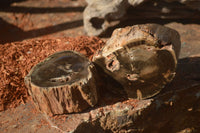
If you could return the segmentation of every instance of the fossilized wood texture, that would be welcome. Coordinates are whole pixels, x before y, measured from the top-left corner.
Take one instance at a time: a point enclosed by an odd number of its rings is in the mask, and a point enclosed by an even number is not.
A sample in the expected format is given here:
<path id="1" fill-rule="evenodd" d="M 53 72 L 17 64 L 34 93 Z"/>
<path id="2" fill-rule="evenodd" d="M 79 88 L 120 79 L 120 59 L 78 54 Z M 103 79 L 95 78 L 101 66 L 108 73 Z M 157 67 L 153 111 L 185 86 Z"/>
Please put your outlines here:
<path id="1" fill-rule="evenodd" d="M 88 5 L 84 11 L 84 28 L 88 35 L 99 35 L 108 28 L 109 23 L 109 19 L 111 19 L 113 20 L 121 18 L 126 13 L 126 9 L 129 5 L 127 1 L 128 0 L 119 0 L 115 1 L 111 0 L 100 0 L 90 1 L 88 0 Z"/>
<path id="2" fill-rule="evenodd" d="M 25 78 L 25 83 L 28 89 L 29 94 L 31 95 L 36 105 L 39 109 L 47 114 L 52 115 L 59 114 L 76 112 L 80 112 L 85 109 L 89 107 L 93 107 L 97 103 L 98 99 L 96 81 L 97 80 L 96 71 L 93 64 L 85 57 L 75 52 L 71 51 L 63 51 L 54 54 L 50 56 L 32 68 L 32 69 L 29 73 Z"/>
<path id="3" fill-rule="evenodd" d="M 88 118 L 81 122 L 76 128 L 73 133 L 81 133 L 85 132 L 90 133 L 146 133 L 170 133 L 168 132 L 175 133 L 199 133 L 200 129 L 199 123 L 200 121 L 198 118 L 200 117 L 199 108 L 200 110 L 200 94 L 199 87 L 193 87 L 188 89 L 183 89 L 175 92 L 169 92 L 159 96 L 154 99 L 150 99 L 134 101 L 133 99 L 128 100 L 124 102 L 120 102 L 110 106 L 106 106 L 100 109 L 97 109 L 90 111 L 91 116 L 85 117 L 86 114 L 77 114 L 78 116 L 73 116 L 74 119 Z M 70 120 L 67 121 L 70 122 Z"/>
<path id="4" fill-rule="evenodd" d="M 198 10 L 200 11 L 200 1 L 186 0 L 164 0 L 160 1 L 160 0 L 156 1 L 150 0 L 114 0 L 116 1 L 110 0 L 87 0 L 88 6 L 85 8 L 84 13 L 84 28 L 88 35 L 92 36 L 96 36 L 100 35 L 106 31 L 107 29 L 113 25 L 111 22 L 117 20 L 124 20 L 127 18 L 132 19 L 128 21 L 133 21 L 132 24 L 134 23 L 134 20 L 138 19 L 142 20 L 146 18 L 151 19 L 159 18 L 164 19 L 190 19 L 199 16 L 197 15 L 191 14 L 190 10 L 189 13 L 185 10 L 189 9 Z M 129 7 L 133 7 L 132 9 L 136 8 L 137 6 L 137 10 L 135 10 L 131 11 L 131 13 L 127 15 L 127 9 L 129 9 Z M 177 2 L 180 2 L 179 6 L 177 9 Z M 178 10 L 182 9 L 182 11 Z M 146 4 L 145 6 L 142 5 Z M 141 4 L 142 6 L 140 7 Z"/>
<path id="5" fill-rule="evenodd" d="M 84 117 L 87 118 L 79 124 L 73 132 L 74 133 L 81 133 L 85 132 L 90 133 L 131 133 L 135 130 L 130 128 L 135 128 L 134 123 L 135 125 L 135 121 L 139 116 L 140 118 L 141 113 L 152 104 L 153 100 L 152 99 L 142 100 L 136 100 L 132 99 L 123 102 L 119 102 L 115 104 L 111 105 L 103 106 L 105 107 L 100 107 L 91 111 L 90 112 L 90 120 L 88 120 L 88 117 Z M 134 131 L 138 131 L 140 130 L 136 130 Z M 86 115 L 88 115 L 89 114 L 84 114 Z M 83 114 L 79 114 L 82 115 L 84 115 Z"/>
<path id="6" fill-rule="evenodd" d="M 105 46 L 94 56 L 93 61 L 99 66 L 103 68 L 105 72 L 111 76 L 121 84 L 125 90 L 129 98 L 137 98 L 142 99 L 151 97 L 160 92 L 163 87 L 172 80 L 175 74 L 176 66 L 181 44 L 179 34 L 175 30 L 156 24 L 148 24 L 144 25 L 137 25 L 130 27 L 123 28 L 117 29 L 113 32 L 112 36 L 107 42 Z"/>

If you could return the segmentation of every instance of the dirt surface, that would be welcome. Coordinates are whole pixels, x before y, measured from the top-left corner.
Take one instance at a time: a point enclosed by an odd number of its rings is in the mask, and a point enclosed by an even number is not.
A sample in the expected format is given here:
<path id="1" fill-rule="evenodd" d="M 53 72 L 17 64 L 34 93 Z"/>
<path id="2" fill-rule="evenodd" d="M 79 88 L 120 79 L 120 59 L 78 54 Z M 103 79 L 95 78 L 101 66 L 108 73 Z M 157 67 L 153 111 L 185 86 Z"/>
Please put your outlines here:
<path id="1" fill-rule="evenodd" d="M 26 39 L 37 38 L 43 38 L 43 39 L 55 37 L 69 37 L 76 36 L 85 35 L 83 28 L 83 18 L 82 13 L 87 3 L 83 0 L 7 0 L 14 2 L 10 2 L 10 6 L 6 6 L 0 7 L 0 25 L 1 29 L 0 34 L 0 44 L 8 42 L 21 41 Z M 2 0 L 0 3 L 1 6 L 5 0 Z"/>
<path id="2" fill-rule="evenodd" d="M 10 0 L 11 2 L 6 3 L 7 6 L 0 7 L 0 89 L 0 132 L 49 132 L 56 133 L 68 131 L 74 126 L 65 124 L 69 121 L 72 122 L 74 121 L 78 123 L 77 119 L 78 115 L 74 117 L 59 117 L 49 118 L 40 112 L 34 107 L 33 103 L 29 97 L 23 81 L 25 76 L 33 66 L 54 52 L 65 50 L 74 50 L 82 53 L 91 59 L 92 56 L 97 49 L 104 45 L 104 41 L 96 37 L 90 37 L 84 36 L 85 34 L 83 27 L 83 18 L 82 13 L 86 5 L 86 2 L 82 0 L 26 0 L 28 1 L 19 0 L 16 3 L 12 2 L 17 0 Z M 178 21 L 174 20 L 150 20 L 140 19 L 133 22 L 129 21 L 128 24 L 153 23 L 159 23 L 174 29 L 180 33 L 182 45 L 180 57 L 177 71 L 177 75 L 171 84 L 168 85 L 161 93 L 161 95 L 167 91 L 179 89 L 183 88 L 187 89 L 197 85 L 198 86 L 200 82 L 199 60 L 200 56 L 200 24 L 194 20 L 188 21 L 183 19 Z M 186 127 L 181 132 L 192 130 L 192 129 Z M 117 103 L 111 97 L 110 102 Z M 123 24 L 119 24 L 120 28 L 124 26 Z M 158 123 L 158 127 L 153 128 L 157 128 L 162 125 Z M 168 129 L 173 128 L 172 124 Z M 164 127 L 162 131 L 166 131 Z M 196 104 L 197 108 L 200 105 Z M 159 119 L 155 122 L 160 122 Z"/>

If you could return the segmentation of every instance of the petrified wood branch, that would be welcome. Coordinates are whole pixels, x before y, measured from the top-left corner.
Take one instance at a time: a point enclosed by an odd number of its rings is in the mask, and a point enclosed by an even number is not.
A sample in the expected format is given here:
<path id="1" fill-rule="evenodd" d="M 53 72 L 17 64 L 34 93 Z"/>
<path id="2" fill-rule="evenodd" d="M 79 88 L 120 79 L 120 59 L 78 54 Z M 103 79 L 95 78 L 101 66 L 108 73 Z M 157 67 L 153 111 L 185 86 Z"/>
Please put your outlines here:
<path id="1" fill-rule="evenodd" d="M 50 56 L 43 61 L 38 64 L 34 67 L 32 69 L 29 73 L 25 78 L 25 83 L 28 89 L 29 93 L 32 97 L 37 107 L 42 111 L 50 115 L 68 113 L 79 112 L 89 107 L 93 107 L 97 102 L 98 98 L 97 93 L 98 90 L 96 84 L 96 71 L 93 64 L 85 57 L 75 52 L 71 51 L 63 51 L 54 54 Z"/>
<path id="2" fill-rule="evenodd" d="M 105 46 L 94 56 L 93 61 L 98 65 L 103 68 L 105 72 L 111 76 L 120 83 L 121 83 L 127 93 L 128 97 L 133 98 L 137 98 L 142 99 L 151 97 L 160 92 L 163 87 L 172 80 L 175 74 L 178 56 L 180 51 L 180 37 L 178 33 L 174 30 L 160 25 L 154 24 L 148 24 L 144 25 L 137 25 L 130 27 L 123 28 L 117 29 L 113 32 L 112 36 L 107 42 Z"/>

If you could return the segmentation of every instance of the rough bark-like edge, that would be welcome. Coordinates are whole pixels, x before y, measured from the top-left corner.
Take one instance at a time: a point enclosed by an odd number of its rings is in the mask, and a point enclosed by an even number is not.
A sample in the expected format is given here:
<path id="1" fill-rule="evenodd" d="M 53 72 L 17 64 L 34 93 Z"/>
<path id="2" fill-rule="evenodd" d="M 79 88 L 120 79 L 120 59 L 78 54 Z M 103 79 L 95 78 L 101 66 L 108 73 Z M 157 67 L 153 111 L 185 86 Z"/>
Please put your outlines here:
<path id="1" fill-rule="evenodd" d="M 170 28 L 166 27 L 156 24 L 146 24 L 142 25 L 138 25 L 130 26 L 123 28 L 116 29 L 113 33 L 110 39 L 107 41 L 105 46 L 98 52 L 96 54 L 93 58 L 93 61 L 97 64 L 103 68 L 106 73 L 112 76 L 112 72 L 111 72 L 107 69 L 105 60 L 108 55 L 110 56 L 113 52 L 124 47 L 127 44 L 134 42 L 138 40 L 144 40 L 148 42 L 154 47 L 158 47 L 158 51 L 162 50 L 166 50 L 171 53 L 173 59 L 175 64 L 174 72 L 170 73 L 170 75 L 168 75 L 169 73 L 164 74 L 169 78 L 166 79 L 167 81 L 161 88 L 158 92 L 143 98 L 141 99 L 145 99 L 153 96 L 159 93 L 164 86 L 165 85 L 169 82 L 171 82 L 175 75 L 175 72 L 177 65 L 178 58 L 180 51 L 181 44 L 180 40 L 180 36 L 178 32 Z M 141 97 L 139 93 L 138 92 L 137 97 L 140 98 Z"/>
<path id="2" fill-rule="evenodd" d="M 90 64 L 88 68 L 89 73 L 87 77 L 82 80 L 80 80 L 77 82 L 70 85 L 64 85 L 53 87 L 41 87 L 32 83 L 31 82 L 31 75 L 32 73 L 36 68 L 41 63 L 47 60 L 53 56 L 54 55 L 51 55 L 38 64 L 32 68 L 28 75 L 24 78 L 25 84 L 27 86 L 29 94 L 31 95 L 35 104 L 38 109 L 45 113 L 49 115 L 61 114 L 66 113 L 80 112 L 89 107 L 93 107 L 98 101 L 98 87 L 96 84 L 97 81 L 96 70 L 93 64 L 90 61 Z M 68 110 L 63 108 L 60 103 L 58 106 L 59 101 L 59 97 L 56 98 L 55 94 L 54 97 L 54 101 L 51 101 L 50 103 L 50 98 L 47 96 L 51 93 L 53 93 L 57 91 L 57 89 L 61 89 L 60 90 L 64 89 L 64 91 L 68 91 L 69 88 L 75 89 L 76 92 L 77 90 L 80 94 L 79 100 L 83 100 L 85 107 L 81 107 L 82 105 L 79 106 L 78 104 L 74 107 Z M 57 104 L 52 104 L 57 106 L 56 108 L 59 110 L 54 110 L 50 108 L 52 102 L 57 102 Z M 79 55 L 84 58 L 87 58 L 82 55 L 76 52 L 72 51 L 73 52 Z M 43 94 L 40 96 L 35 96 L 36 93 L 41 94 Z M 62 51 L 60 52 L 56 52 L 59 53 L 64 52 L 66 51 Z M 41 102 L 43 103 L 39 103 L 38 100 Z"/>

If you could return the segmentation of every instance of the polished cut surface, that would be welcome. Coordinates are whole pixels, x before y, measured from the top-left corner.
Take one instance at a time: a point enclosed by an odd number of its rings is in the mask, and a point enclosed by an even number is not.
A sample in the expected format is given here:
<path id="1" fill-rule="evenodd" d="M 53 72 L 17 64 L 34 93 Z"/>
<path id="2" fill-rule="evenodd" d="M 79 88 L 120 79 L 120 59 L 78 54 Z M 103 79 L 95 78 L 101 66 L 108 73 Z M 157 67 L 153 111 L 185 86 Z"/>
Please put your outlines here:
<path id="1" fill-rule="evenodd" d="M 36 68 L 34 72 L 33 70 L 31 77 L 34 84 L 39 85 L 43 87 L 58 86 L 66 84 L 71 84 L 85 77 L 89 73 L 88 71 L 88 67 L 90 63 L 90 62 L 81 56 L 71 51 L 63 51 L 65 52 L 61 52 L 55 56 L 51 56 L 49 57 L 43 62 L 37 65 L 37 70 Z"/>
<path id="2" fill-rule="evenodd" d="M 172 29 L 156 24 L 147 24 L 145 25 L 137 25 L 130 27 L 123 28 L 117 29 L 113 32 L 112 36 L 107 42 L 105 46 L 94 56 L 93 61 L 98 65 L 103 68 L 106 73 L 110 75 L 123 86 L 129 98 L 134 98 L 143 99 L 151 97 L 159 93 L 162 88 L 174 78 L 177 63 L 177 59 L 179 54 L 180 48 L 180 38 L 178 32 Z"/>
<path id="3" fill-rule="evenodd" d="M 31 95 L 37 108 L 43 112 L 49 115 L 63 114 L 66 113 L 80 112 L 90 107 L 93 107 L 98 101 L 98 90 L 97 75 L 96 70 L 92 62 L 90 62 L 87 58 L 80 54 L 76 52 L 72 51 L 61 51 L 54 54 L 48 57 L 43 61 L 34 66 L 29 73 L 25 78 L 25 83 L 28 89 L 29 94 Z"/>

